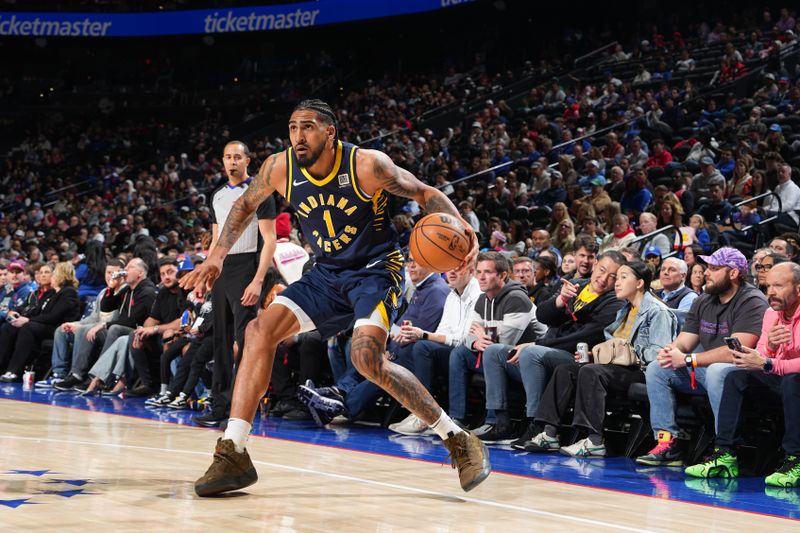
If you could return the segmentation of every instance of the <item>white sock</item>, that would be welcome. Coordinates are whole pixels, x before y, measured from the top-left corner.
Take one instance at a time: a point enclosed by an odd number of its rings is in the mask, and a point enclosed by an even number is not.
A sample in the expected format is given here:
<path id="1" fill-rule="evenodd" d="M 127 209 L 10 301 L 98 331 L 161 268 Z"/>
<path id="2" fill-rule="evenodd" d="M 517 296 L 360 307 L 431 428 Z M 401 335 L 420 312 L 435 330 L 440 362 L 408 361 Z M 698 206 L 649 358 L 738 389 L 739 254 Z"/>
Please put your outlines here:
<path id="1" fill-rule="evenodd" d="M 168 384 L 163 384 L 162 382 L 160 389 L 160 394 L 162 395 L 168 392 Z"/>
<path id="2" fill-rule="evenodd" d="M 432 429 L 444 440 L 448 439 L 450 436 L 455 435 L 463 431 L 447 414 L 443 409 L 442 412 L 438 420 L 429 427 Z"/>
<path id="3" fill-rule="evenodd" d="M 243 453 L 252 427 L 251 424 L 243 420 L 235 418 L 230 418 L 226 429 L 224 435 L 223 439 L 228 439 L 233 441 L 235 449 L 237 453 Z"/>

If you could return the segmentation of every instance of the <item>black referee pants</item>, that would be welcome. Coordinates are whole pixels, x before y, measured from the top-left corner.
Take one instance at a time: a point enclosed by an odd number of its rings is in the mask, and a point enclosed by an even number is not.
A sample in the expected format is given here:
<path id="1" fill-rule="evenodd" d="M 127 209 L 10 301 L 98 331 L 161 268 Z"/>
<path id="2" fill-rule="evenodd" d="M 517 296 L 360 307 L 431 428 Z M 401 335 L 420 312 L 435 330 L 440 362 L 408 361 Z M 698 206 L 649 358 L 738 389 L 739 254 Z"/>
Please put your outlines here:
<path id="1" fill-rule="evenodd" d="M 225 258 L 222 272 L 212 288 L 212 313 L 214 322 L 213 333 L 213 358 L 214 362 L 212 387 L 213 411 L 215 415 L 225 416 L 229 414 L 235 373 L 233 355 L 233 342 L 237 343 L 239 357 L 243 353 L 245 327 L 256 315 L 258 306 L 244 307 L 240 302 L 246 288 L 256 274 L 258 257 L 256 253 L 231 254 Z"/>

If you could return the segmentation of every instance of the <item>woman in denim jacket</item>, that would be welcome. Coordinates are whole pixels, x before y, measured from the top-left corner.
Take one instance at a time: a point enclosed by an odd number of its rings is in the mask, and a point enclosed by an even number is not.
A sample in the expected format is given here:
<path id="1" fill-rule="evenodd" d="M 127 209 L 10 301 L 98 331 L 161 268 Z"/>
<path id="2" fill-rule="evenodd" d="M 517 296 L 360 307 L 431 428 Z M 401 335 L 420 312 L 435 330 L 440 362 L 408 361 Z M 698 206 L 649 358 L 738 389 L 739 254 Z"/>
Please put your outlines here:
<path id="1" fill-rule="evenodd" d="M 557 367 L 543 394 L 535 416 L 536 424 L 544 428 L 523 449 L 533 452 L 559 451 L 565 455 L 588 458 L 606 456 L 606 451 L 602 436 L 605 413 L 605 400 L 608 390 L 625 395 L 631 384 L 645 382 L 645 376 L 642 368 L 655 359 L 658 350 L 673 341 L 677 333 L 677 318 L 667 306 L 649 292 L 653 272 L 641 261 L 635 261 L 619 267 L 615 286 L 616 296 L 627 303 L 618 311 L 615 321 L 604 329 L 606 339 L 619 338 L 626 340 L 634 350 L 641 364 L 626 366 L 614 364 L 565 364 Z M 560 447 L 557 430 L 562 418 L 568 410 L 573 395 L 575 399 L 573 425 L 584 430 L 589 435 L 570 446 Z"/>

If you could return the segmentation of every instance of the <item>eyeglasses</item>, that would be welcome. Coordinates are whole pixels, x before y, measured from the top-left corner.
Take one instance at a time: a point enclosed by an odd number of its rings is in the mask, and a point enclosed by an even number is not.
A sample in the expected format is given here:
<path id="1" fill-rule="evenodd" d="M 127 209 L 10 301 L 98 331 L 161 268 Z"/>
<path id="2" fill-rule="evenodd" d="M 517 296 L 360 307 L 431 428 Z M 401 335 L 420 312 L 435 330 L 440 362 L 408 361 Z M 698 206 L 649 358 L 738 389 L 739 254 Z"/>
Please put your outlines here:
<path id="1" fill-rule="evenodd" d="M 775 265 L 771 264 L 758 264 L 754 267 L 757 272 L 764 272 L 769 270 Z"/>

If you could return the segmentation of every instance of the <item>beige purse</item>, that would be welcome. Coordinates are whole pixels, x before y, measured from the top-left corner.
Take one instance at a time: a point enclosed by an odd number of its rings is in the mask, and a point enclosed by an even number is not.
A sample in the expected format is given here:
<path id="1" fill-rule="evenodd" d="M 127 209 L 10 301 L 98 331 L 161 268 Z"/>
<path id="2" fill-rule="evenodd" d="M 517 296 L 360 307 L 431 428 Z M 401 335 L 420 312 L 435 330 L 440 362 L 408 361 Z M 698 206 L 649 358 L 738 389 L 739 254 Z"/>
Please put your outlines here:
<path id="1" fill-rule="evenodd" d="M 640 364 L 639 359 L 632 347 L 627 341 L 616 337 L 612 338 L 596 345 L 592 348 L 593 362 L 597 364 L 613 364 L 623 366 L 632 366 Z"/>

